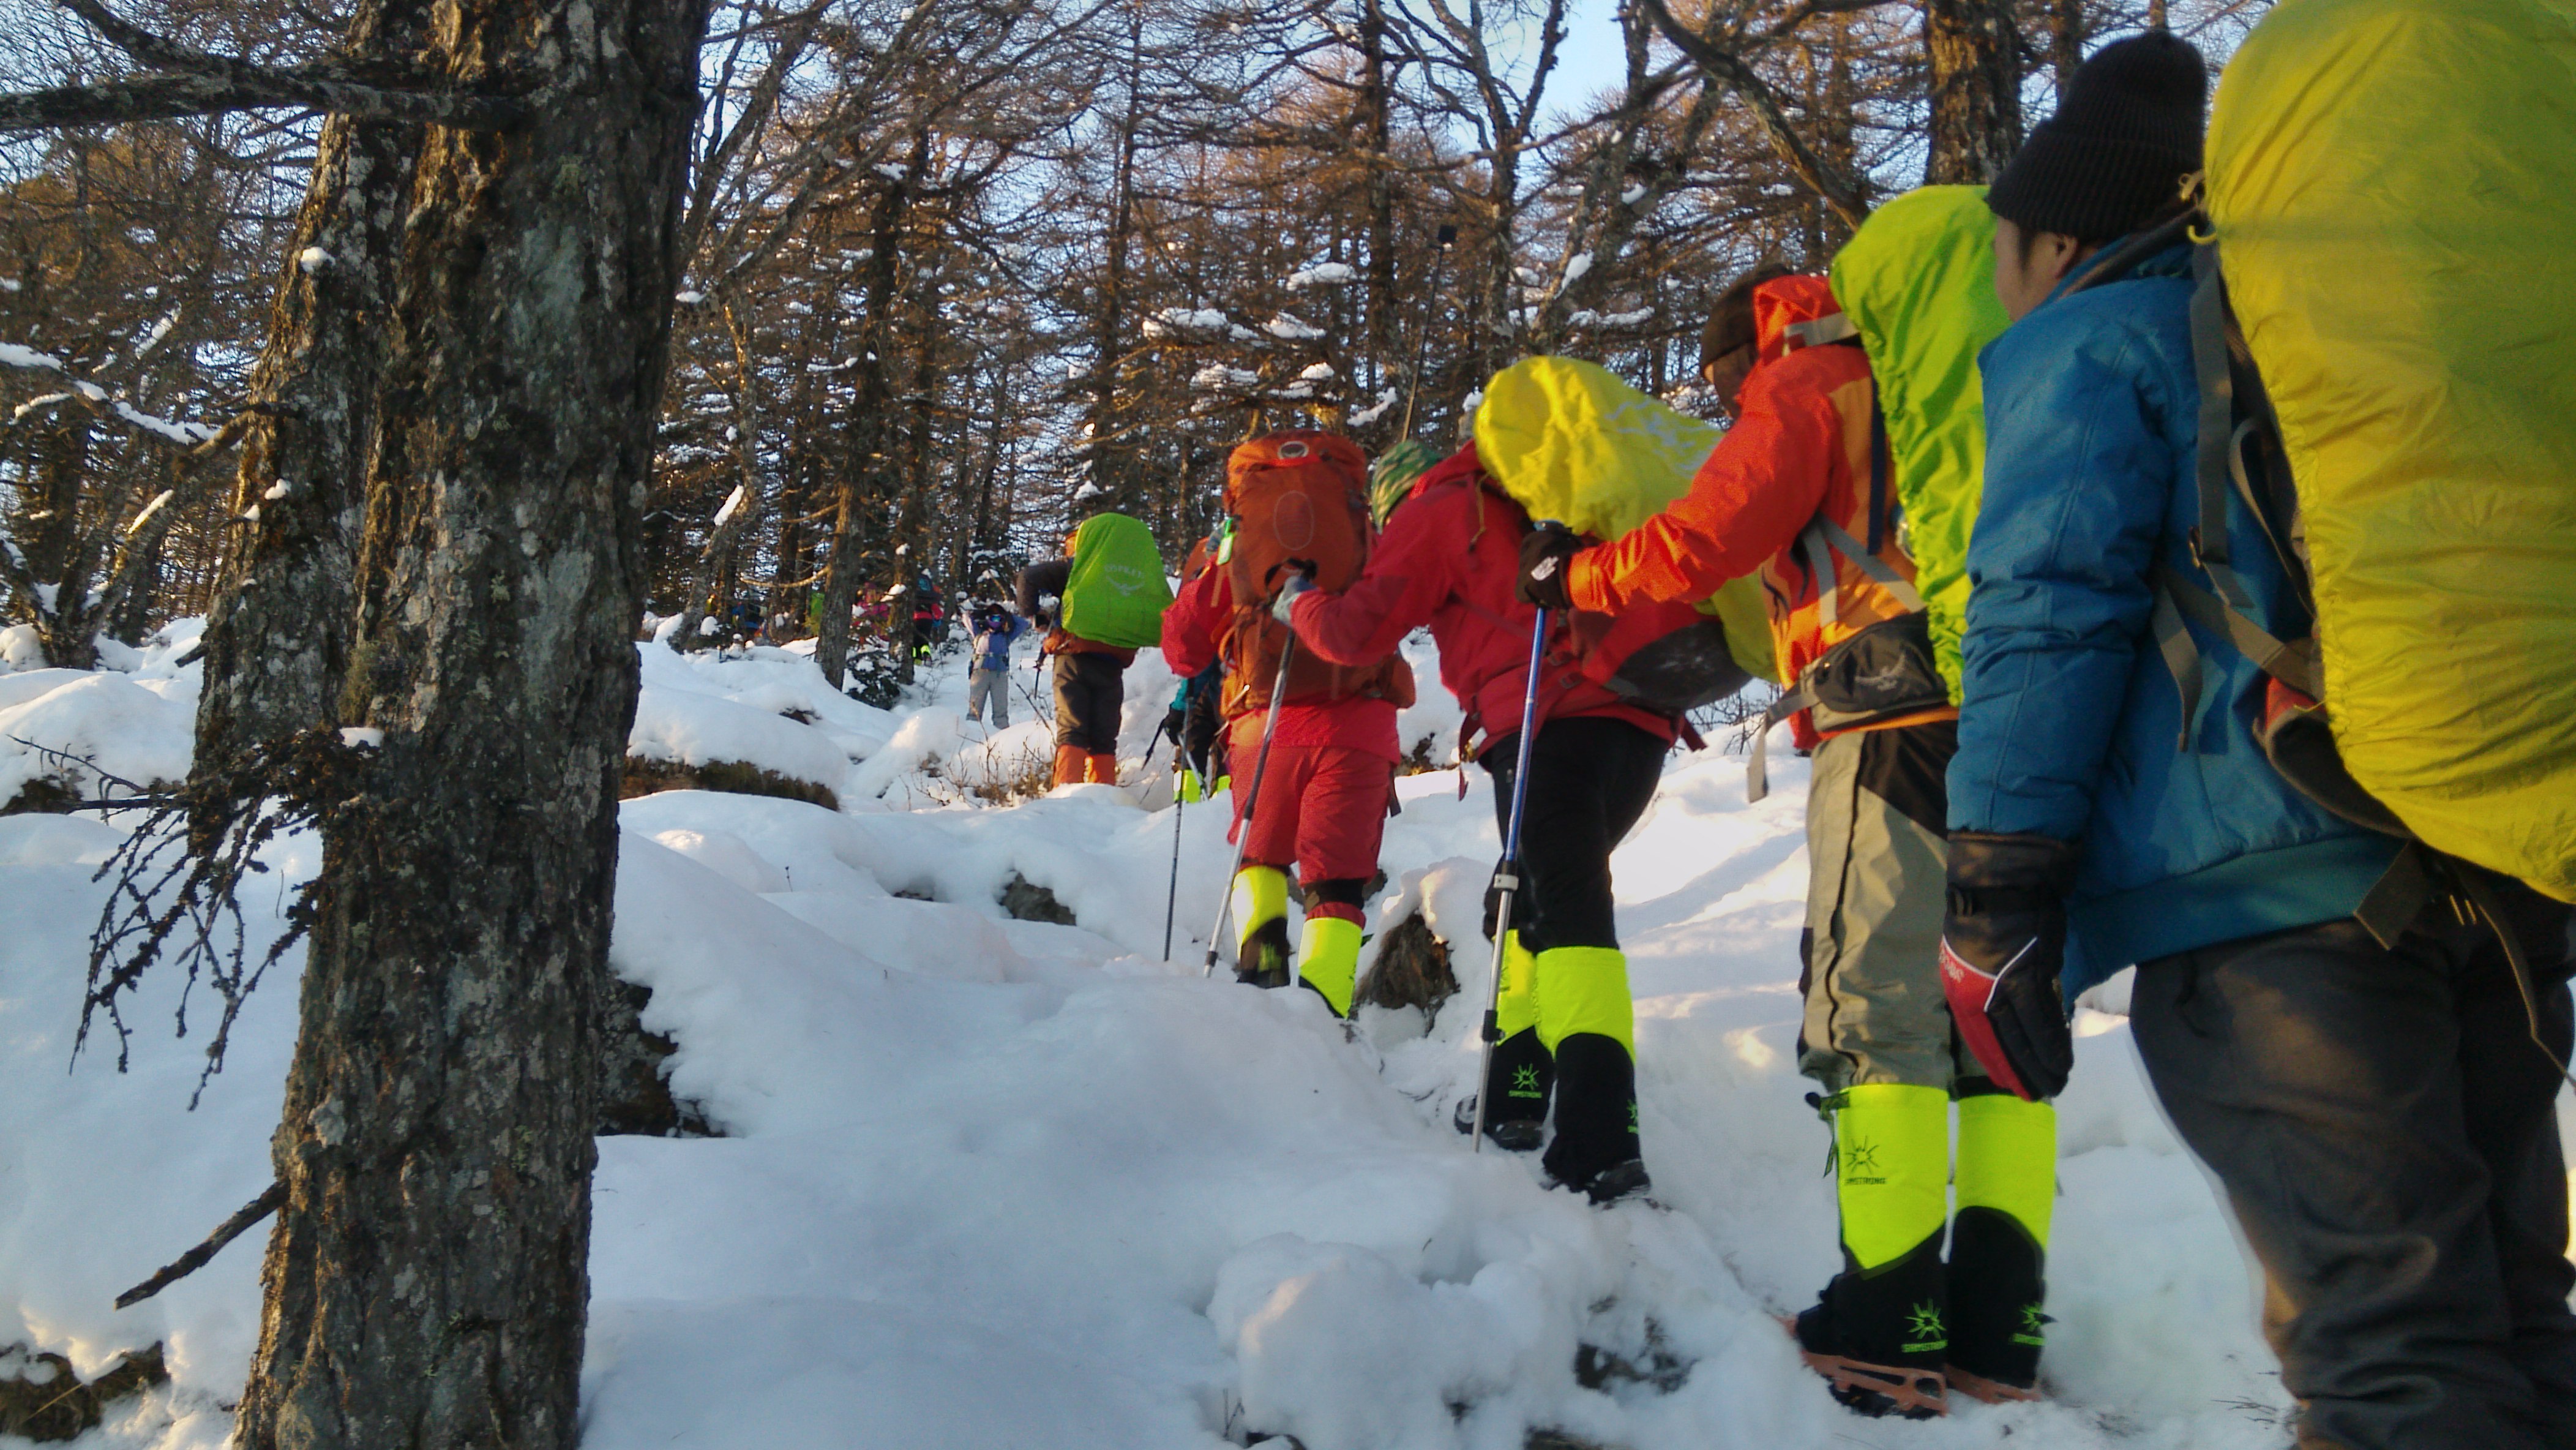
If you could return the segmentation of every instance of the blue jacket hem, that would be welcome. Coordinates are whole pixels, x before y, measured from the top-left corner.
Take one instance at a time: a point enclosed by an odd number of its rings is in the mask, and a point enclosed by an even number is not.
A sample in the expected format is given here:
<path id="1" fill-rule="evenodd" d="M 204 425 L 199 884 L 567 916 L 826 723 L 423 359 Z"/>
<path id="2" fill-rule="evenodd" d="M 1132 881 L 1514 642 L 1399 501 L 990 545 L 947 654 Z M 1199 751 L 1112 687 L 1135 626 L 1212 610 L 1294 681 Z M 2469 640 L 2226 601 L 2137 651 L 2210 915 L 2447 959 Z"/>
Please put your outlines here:
<path id="1" fill-rule="evenodd" d="M 2244 855 L 2124 893 L 2069 902 L 2069 926 L 2080 950 L 2070 953 L 2062 984 L 2069 999 L 2126 966 L 2213 944 L 2335 920 L 2351 915 L 2393 860 L 2402 843 L 2376 834 L 2337 836 Z"/>

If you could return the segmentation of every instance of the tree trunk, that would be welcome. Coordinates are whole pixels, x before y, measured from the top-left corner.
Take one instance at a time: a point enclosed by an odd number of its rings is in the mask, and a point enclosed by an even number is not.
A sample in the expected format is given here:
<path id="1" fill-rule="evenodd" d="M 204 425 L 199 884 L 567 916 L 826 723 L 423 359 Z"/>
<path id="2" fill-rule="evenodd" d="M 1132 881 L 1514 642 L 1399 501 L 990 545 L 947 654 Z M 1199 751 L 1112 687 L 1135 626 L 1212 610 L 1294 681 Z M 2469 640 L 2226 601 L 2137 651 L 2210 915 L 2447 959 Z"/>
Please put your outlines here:
<path id="1" fill-rule="evenodd" d="M 758 376 L 750 355 L 748 335 L 732 304 L 725 305 L 724 315 L 736 360 L 734 443 L 738 494 L 729 495 L 730 512 L 713 526 L 684 604 L 681 629 L 672 641 L 682 652 L 698 650 L 707 642 L 701 625 L 711 609 L 718 613 L 720 629 L 729 628 L 729 615 L 737 593 L 736 552 L 740 538 L 759 516 L 762 502 L 759 469 L 760 413 L 757 394 Z"/>
<path id="2" fill-rule="evenodd" d="M 250 393 L 262 410 L 245 435 L 228 512 L 233 536 L 207 631 L 194 767 L 200 777 L 226 769 L 260 742 L 337 724 L 351 628 L 354 558 L 363 517 L 364 473 L 374 425 L 396 257 L 421 130 L 418 126 L 337 116 L 325 121 L 318 140 L 316 168 L 280 276 L 265 348 L 253 372 Z M 428 0 L 367 0 L 354 15 L 346 48 L 353 61 L 411 55 L 428 32 Z"/>
<path id="3" fill-rule="evenodd" d="M 49 666 L 85 671 L 95 666 L 95 625 L 84 605 L 99 552 L 98 534 L 105 528 L 83 529 L 82 486 L 90 470 L 95 428 L 94 416 L 83 407 L 60 407 L 57 424 L 40 435 L 28 516 L 33 522 L 27 554 L 28 571 L 34 581 L 51 587 L 51 595 L 33 600 L 39 645 Z"/>
<path id="4" fill-rule="evenodd" d="M 1392 125 L 1386 44 L 1387 20 L 1381 0 L 1364 0 L 1360 14 L 1362 135 L 1370 154 L 1367 216 L 1366 337 L 1371 370 L 1364 386 L 1381 387 L 1396 375 L 1394 370 L 1410 361 L 1399 357 L 1393 175 L 1391 169 Z M 1371 434 L 1382 441 L 1393 431 L 1383 409 Z"/>
<path id="5" fill-rule="evenodd" d="M 2052 0 L 2050 57 L 2058 94 L 2062 98 L 2083 58 L 2083 46 L 2088 34 L 2084 11 L 2084 0 Z"/>
<path id="6" fill-rule="evenodd" d="M 871 214 L 869 280 L 858 337 L 859 358 L 850 430 L 850 446 L 838 483 L 833 532 L 823 576 L 821 618 L 816 636 L 815 661 L 830 685 L 839 690 L 846 672 L 853 606 L 860 583 L 859 530 L 869 510 L 881 499 L 892 397 L 883 353 L 891 346 L 889 321 L 897 305 L 899 245 L 910 199 L 910 184 L 899 181 L 880 189 Z"/>
<path id="7" fill-rule="evenodd" d="M 1091 382 L 1086 444 L 1093 482 L 1106 492 L 1106 508 L 1134 508 L 1137 502 L 1128 495 L 1133 481 L 1119 398 L 1120 375 L 1126 337 L 1130 260 L 1134 226 L 1134 173 L 1142 116 L 1141 11 L 1132 9 L 1129 66 L 1125 79 L 1125 108 L 1115 142 L 1109 219 L 1100 294 L 1093 321 L 1096 362 Z M 1077 517 L 1067 516 L 1066 527 L 1072 527 Z"/>
<path id="8" fill-rule="evenodd" d="M 1930 79 L 1930 119 L 1925 184 L 1983 184 L 1991 181 L 2020 145 L 2022 130 L 2019 106 L 2019 48 L 2009 0 L 1924 0 L 1923 24 Z"/>
<path id="9" fill-rule="evenodd" d="M 425 67 L 463 87 L 550 96 L 544 122 L 517 133 L 430 132 L 418 162 L 387 338 L 381 422 L 369 467 L 345 718 L 384 732 L 358 794 L 328 821 L 296 1050 L 273 1155 L 287 1193 L 264 1265 L 264 1322 L 234 1436 L 241 1450 L 575 1446 L 584 1330 L 598 1027 L 616 856 L 616 791 L 637 682 L 632 630 L 646 582 L 640 527 L 679 262 L 674 241 L 704 15 L 699 0 L 446 0 Z"/>

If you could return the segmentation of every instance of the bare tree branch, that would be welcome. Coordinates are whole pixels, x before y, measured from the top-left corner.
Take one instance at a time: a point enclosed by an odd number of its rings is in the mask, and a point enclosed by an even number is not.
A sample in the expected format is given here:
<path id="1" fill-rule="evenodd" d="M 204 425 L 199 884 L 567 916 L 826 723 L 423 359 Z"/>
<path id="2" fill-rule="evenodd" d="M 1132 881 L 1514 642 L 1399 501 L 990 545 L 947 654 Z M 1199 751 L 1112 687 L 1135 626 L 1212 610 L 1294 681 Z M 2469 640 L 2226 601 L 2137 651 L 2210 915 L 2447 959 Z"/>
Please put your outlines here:
<path id="1" fill-rule="evenodd" d="M 117 1296 L 114 1307 L 120 1311 L 149 1298 L 203 1266 L 233 1240 L 275 1212 L 285 1202 L 286 1188 L 283 1182 L 273 1182 L 263 1193 L 230 1216 L 202 1242 L 139 1284 Z"/>
<path id="2" fill-rule="evenodd" d="M 329 61 L 281 69 L 205 53 L 131 25 L 95 0 L 55 0 L 134 59 L 160 73 L 117 81 L 0 95 L 0 134 L 279 107 L 346 114 L 479 131 L 516 131 L 528 121 L 532 108 L 522 99 L 389 84 Z"/>
<path id="3" fill-rule="evenodd" d="M 1790 125 L 1776 93 L 1741 57 L 1689 29 L 1673 16 L 1664 0 L 1638 0 L 1660 30 L 1715 83 L 1727 87 L 1744 100 L 1763 133 L 1799 180 L 1825 202 L 1849 226 L 1857 228 L 1871 211 L 1868 183 L 1820 155 Z"/>

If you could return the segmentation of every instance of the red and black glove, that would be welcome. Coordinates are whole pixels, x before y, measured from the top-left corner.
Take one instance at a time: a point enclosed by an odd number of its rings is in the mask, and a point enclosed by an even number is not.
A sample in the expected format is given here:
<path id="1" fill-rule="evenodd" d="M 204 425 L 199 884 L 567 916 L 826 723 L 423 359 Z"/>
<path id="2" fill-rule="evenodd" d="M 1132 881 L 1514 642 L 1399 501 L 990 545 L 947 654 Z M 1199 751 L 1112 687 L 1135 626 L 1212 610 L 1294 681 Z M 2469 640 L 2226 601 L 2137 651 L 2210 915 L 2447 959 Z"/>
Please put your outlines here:
<path id="1" fill-rule="evenodd" d="M 1942 987 L 1962 1039 L 1994 1082 L 2028 1101 L 2052 1098 L 2064 1089 L 2072 1066 L 2072 1045 L 2060 982 L 2067 933 L 2064 900 L 2076 873 L 2076 847 L 2046 836 L 1955 832 L 1949 838 L 1948 903 L 1939 960 Z"/>
<path id="2" fill-rule="evenodd" d="M 1561 524 L 1542 521 L 1523 538 L 1519 552 L 1520 573 L 1515 589 L 1520 601 L 1546 609 L 1562 611 L 1572 608 L 1565 575 L 1570 559 L 1583 548 L 1578 538 Z"/>

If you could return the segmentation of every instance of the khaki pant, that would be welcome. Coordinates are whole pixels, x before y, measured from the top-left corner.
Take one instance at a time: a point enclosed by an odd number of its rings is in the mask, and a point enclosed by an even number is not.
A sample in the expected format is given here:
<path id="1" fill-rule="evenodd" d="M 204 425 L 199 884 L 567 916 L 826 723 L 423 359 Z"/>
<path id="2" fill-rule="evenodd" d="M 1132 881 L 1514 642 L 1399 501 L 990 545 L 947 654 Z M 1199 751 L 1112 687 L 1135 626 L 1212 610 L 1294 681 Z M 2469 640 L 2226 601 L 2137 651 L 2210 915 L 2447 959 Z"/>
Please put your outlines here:
<path id="1" fill-rule="evenodd" d="M 990 670 L 978 668 L 970 671 L 965 718 L 971 721 L 980 720 L 989 701 L 992 716 L 991 723 L 996 729 L 1009 726 L 1009 697 L 1010 683 L 1007 670 Z"/>
<path id="2" fill-rule="evenodd" d="M 1799 1069 L 1834 1093 L 1856 1084 L 1892 1084 L 1948 1089 L 1956 1079 L 1983 1075 L 1955 1034 L 1937 972 L 1938 949 L 1945 905 L 1947 765 L 1957 746 L 1954 720 L 1829 737 L 1813 754 L 1807 823 L 1811 872 L 1801 988 L 1805 999 Z"/>

